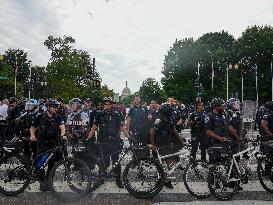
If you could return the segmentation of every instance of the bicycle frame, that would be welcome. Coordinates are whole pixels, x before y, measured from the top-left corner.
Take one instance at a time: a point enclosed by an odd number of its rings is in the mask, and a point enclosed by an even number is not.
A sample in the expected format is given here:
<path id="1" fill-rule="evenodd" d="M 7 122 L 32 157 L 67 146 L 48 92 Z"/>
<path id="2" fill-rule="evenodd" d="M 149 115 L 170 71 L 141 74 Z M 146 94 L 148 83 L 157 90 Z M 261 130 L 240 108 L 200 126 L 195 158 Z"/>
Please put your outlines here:
<path id="1" fill-rule="evenodd" d="M 240 178 L 231 180 L 230 177 L 232 170 L 234 164 L 236 168 L 236 169 L 240 177 L 242 174 L 242 173 L 240 169 L 240 165 L 238 163 L 235 158 L 237 157 L 241 157 L 243 154 L 247 153 L 249 157 L 246 167 L 247 168 L 251 167 L 250 166 L 250 161 L 251 163 L 254 159 L 255 158 L 253 157 L 258 158 L 262 157 L 262 154 L 259 149 L 259 146 L 254 146 L 242 151 L 237 153 L 233 155 L 231 161 L 230 159 L 231 164 L 229 168 L 228 177 L 229 181 L 238 181 L 242 180 Z"/>
<path id="2" fill-rule="evenodd" d="M 106 156 L 103 155 L 102 151 L 101 146 L 105 144 L 109 144 L 107 143 L 98 143 L 96 144 L 100 146 L 100 153 L 101 157 L 98 158 L 99 161 L 103 161 L 103 162 L 102 166 L 103 165 L 105 177 L 111 177 L 113 172 L 114 172 L 114 170 L 118 164 L 120 164 L 121 161 L 128 152 L 133 149 L 133 146 L 130 146 L 126 148 L 123 147 L 112 153 Z M 117 162 L 114 164 L 113 165 L 109 173 L 106 172 L 106 168 L 104 164 L 105 159 L 111 156 L 120 152 L 121 151 L 120 155 L 119 153 L 119 158 Z"/>
<path id="3" fill-rule="evenodd" d="M 158 151 L 159 150 L 156 150 L 157 156 L 160 164 L 162 165 L 162 160 L 169 157 L 175 156 L 179 156 L 180 160 L 165 174 L 170 175 L 178 168 L 178 167 L 182 165 L 182 160 L 183 162 L 188 158 L 189 158 L 190 153 L 189 153 L 188 149 L 183 147 L 180 151 L 173 154 L 170 154 L 161 156 Z M 186 154 L 185 152 L 186 150 Z"/>

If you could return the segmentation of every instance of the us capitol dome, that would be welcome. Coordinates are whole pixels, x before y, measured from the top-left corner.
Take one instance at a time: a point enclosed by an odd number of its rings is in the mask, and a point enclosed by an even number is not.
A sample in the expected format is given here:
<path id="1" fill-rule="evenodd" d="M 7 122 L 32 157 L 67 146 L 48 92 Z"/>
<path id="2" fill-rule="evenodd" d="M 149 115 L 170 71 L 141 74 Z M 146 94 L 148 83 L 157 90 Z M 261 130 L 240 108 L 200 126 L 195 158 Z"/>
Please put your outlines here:
<path id="1" fill-rule="evenodd" d="M 128 84 L 126 80 L 126 85 L 122 92 L 121 97 L 122 98 L 124 98 L 130 95 L 131 95 L 131 90 L 128 88 Z"/>

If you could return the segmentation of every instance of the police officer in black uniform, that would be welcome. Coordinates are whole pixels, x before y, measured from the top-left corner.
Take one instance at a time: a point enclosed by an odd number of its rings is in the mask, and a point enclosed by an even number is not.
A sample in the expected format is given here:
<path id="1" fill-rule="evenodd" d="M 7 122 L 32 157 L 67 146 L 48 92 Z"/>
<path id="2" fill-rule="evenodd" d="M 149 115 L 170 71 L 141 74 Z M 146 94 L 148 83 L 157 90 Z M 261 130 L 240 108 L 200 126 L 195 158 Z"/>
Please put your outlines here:
<path id="1" fill-rule="evenodd" d="M 191 114 L 189 118 L 188 124 L 191 128 L 191 142 L 192 146 L 191 155 L 193 159 L 196 159 L 196 153 L 199 145 L 200 145 L 201 153 L 201 160 L 206 161 L 206 150 L 208 142 L 205 129 L 205 123 L 204 104 L 201 102 L 196 102 L 196 111 Z"/>
<path id="2" fill-rule="evenodd" d="M 151 125 L 150 128 L 152 125 L 158 117 L 159 116 L 159 112 L 157 108 L 157 102 L 156 100 L 152 100 L 150 104 L 149 111 L 148 119 L 150 120 L 149 123 Z"/>
<path id="3" fill-rule="evenodd" d="M 134 105 L 130 110 L 127 119 L 126 127 L 127 131 L 131 131 L 132 133 L 132 137 L 137 140 L 138 143 L 143 145 L 147 145 L 149 142 L 149 126 L 148 111 L 147 107 L 142 106 L 141 103 L 141 97 L 138 95 L 136 95 L 134 99 Z"/>
<path id="4" fill-rule="evenodd" d="M 229 123 L 224 113 L 225 111 L 225 101 L 221 99 L 217 98 L 216 98 L 211 101 L 211 106 L 213 110 L 213 111 L 209 113 L 205 119 L 205 127 L 207 136 L 210 137 L 210 145 L 212 145 L 221 142 L 225 142 L 227 141 L 229 132 L 234 136 L 239 139 L 239 137 L 236 131 Z"/>
<path id="5" fill-rule="evenodd" d="M 22 137 L 29 139 L 30 137 L 30 130 L 31 126 L 35 119 L 38 114 L 38 111 L 36 110 L 37 106 L 38 105 L 36 100 L 32 99 L 28 101 L 27 101 L 25 105 L 25 108 L 26 112 L 22 114 L 19 118 L 16 119 L 16 124 L 22 124 L 23 129 L 22 130 Z M 24 146 L 23 153 L 29 160 L 31 156 L 31 152 L 32 152 L 35 158 L 36 154 L 36 142 L 31 142 L 24 140 Z"/>
<path id="6" fill-rule="evenodd" d="M 109 167 L 110 163 L 110 157 L 105 159 L 106 155 L 107 156 L 111 155 L 112 164 L 115 164 L 118 160 L 120 152 L 116 152 L 120 149 L 120 146 L 123 146 L 123 142 L 120 136 L 120 129 L 124 133 L 125 137 L 129 137 L 128 133 L 122 124 L 120 116 L 117 112 L 112 109 L 112 97 L 105 97 L 103 100 L 104 109 L 100 112 L 98 112 L 92 127 L 88 136 L 88 139 L 91 140 L 94 138 L 95 131 L 98 131 L 97 137 L 97 141 L 103 143 L 101 146 L 102 150 L 103 157 L 105 161 L 105 168 Z M 116 175 L 116 183 L 119 188 L 124 188 L 121 179 L 121 166 L 119 165 L 115 168 L 114 172 Z"/>
<path id="7" fill-rule="evenodd" d="M 228 141 L 228 139 L 229 133 L 238 139 L 240 138 L 237 133 L 235 129 L 230 125 L 228 120 L 226 116 L 225 115 L 225 101 L 221 99 L 217 98 L 216 98 L 211 101 L 212 112 L 209 113 L 205 119 L 205 127 L 207 136 L 210 137 L 210 145 L 212 146 L 216 144 L 220 144 Z M 231 182 L 227 185 L 229 186 L 233 186 L 235 182 Z M 242 191 L 242 187 L 239 186 L 238 189 Z M 218 163 L 214 161 L 212 162 L 210 159 L 210 163 Z M 232 175 L 234 174 L 232 171 Z"/>
<path id="8" fill-rule="evenodd" d="M 232 126 L 235 130 L 237 134 L 236 136 L 235 136 L 230 133 L 229 134 L 229 140 L 233 141 L 232 142 L 232 146 L 231 146 L 233 154 L 234 154 L 238 153 L 240 148 L 239 145 L 239 144 L 243 129 L 242 126 L 242 119 L 240 111 L 240 102 L 239 100 L 235 98 L 232 98 L 228 100 L 227 104 L 228 110 L 227 115 L 230 126 Z M 236 159 L 239 160 L 239 159 L 240 158 Z"/>
<path id="9" fill-rule="evenodd" d="M 173 153 L 179 151 L 182 147 L 183 142 L 184 142 L 183 138 L 179 135 L 171 118 L 173 110 L 173 108 L 168 104 L 164 104 L 160 106 L 159 111 L 159 117 L 155 120 L 150 131 L 151 150 L 155 150 L 160 147 L 159 152 L 161 155 L 165 155 Z M 166 163 L 168 166 L 169 169 L 170 165 L 176 160 L 176 157 L 168 157 L 170 158 L 166 158 Z M 166 181 L 164 185 L 168 188 L 173 188 L 173 186 L 170 181 Z"/>
<path id="10" fill-rule="evenodd" d="M 55 147 L 57 142 L 57 140 L 61 140 L 59 135 L 61 135 L 61 139 L 66 140 L 67 140 L 66 136 L 65 135 L 65 128 L 64 121 L 61 116 L 56 113 L 59 105 L 58 101 L 53 99 L 49 99 L 47 103 L 47 111 L 44 113 L 40 113 L 35 119 L 30 129 L 30 136 L 31 134 L 30 140 L 33 141 L 37 141 L 37 155 L 42 154 L 42 153 Z M 41 191 L 47 191 L 48 187 L 46 182 L 48 177 L 48 175 L 54 164 L 54 163 L 60 159 L 60 155 L 54 155 L 50 160 L 48 164 L 48 169 L 46 175 L 43 173 L 39 176 L 40 180 L 40 187 Z M 38 128 L 39 133 L 37 138 L 36 139 L 35 132 Z"/>
<path id="11" fill-rule="evenodd" d="M 58 98 L 57 101 L 60 103 L 57 113 L 58 114 L 62 117 L 65 123 L 66 123 L 67 117 L 67 113 L 68 115 L 67 110 L 67 109 L 64 105 L 64 100 L 62 98 Z"/>
<path id="12" fill-rule="evenodd" d="M 11 139 L 14 137 L 14 133 L 15 134 L 19 136 L 22 129 L 23 129 L 22 124 L 17 124 L 15 123 L 17 118 L 19 118 L 25 111 L 25 104 L 26 100 L 24 99 L 22 99 L 17 102 L 17 100 L 15 97 L 11 97 L 9 100 L 9 107 L 7 120 L 8 124 L 8 138 Z"/>
<path id="13" fill-rule="evenodd" d="M 265 106 L 266 107 L 268 111 L 266 112 L 262 118 L 261 122 L 262 134 L 262 141 L 266 141 L 273 140 L 273 102 L 271 101 L 272 102 L 267 102 Z"/>

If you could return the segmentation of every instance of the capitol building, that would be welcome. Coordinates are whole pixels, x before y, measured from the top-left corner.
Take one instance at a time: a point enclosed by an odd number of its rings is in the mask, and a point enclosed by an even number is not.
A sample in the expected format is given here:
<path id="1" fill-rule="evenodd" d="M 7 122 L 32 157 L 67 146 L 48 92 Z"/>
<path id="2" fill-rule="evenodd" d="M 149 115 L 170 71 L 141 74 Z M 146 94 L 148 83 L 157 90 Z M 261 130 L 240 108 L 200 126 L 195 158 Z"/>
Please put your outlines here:
<path id="1" fill-rule="evenodd" d="M 126 85 L 122 92 L 121 97 L 121 99 L 125 98 L 130 95 L 131 95 L 131 91 L 128 87 L 128 84 L 126 80 Z"/>

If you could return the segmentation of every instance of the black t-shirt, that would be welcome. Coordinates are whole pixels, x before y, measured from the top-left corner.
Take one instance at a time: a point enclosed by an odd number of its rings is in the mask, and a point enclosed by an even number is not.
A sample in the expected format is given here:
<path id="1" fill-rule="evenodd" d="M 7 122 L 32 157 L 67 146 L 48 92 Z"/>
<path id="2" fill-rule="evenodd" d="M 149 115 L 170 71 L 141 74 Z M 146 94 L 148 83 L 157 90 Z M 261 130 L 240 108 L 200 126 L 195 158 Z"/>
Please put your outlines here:
<path id="1" fill-rule="evenodd" d="M 117 112 L 113 110 L 114 111 L 109 112 L 103 111 L 98 112 L 96 116 L 93 124 L 97 126 L 98 136 L 98 141 L 103 142 L 107 142 L 111 141 L 115 142 L 118 139 L 120 139 L 119 133 L 121 128 L 122 124 L 120 116 Z"/>
<path id="2" fill-rule="evenodd" d="M 148 111 L 147 107 L 140 106 L 140 107 L 135 106 L 130 109 L 129 114 L 128 114 L 131 119 L 130 130 L 134 131 L 143 132 L 147 132 L 148 130 Z"/>
<path id="3" fill-rule="evenodd" d="M 168 144 L 172 142 L 174 142 L 174 135 L 173 131 L 175 127 L 173 123 L 170 121 L 165 121 L 158 118 L 159 119 L 156 119 L 152 126 L 153 129 L 155 129 L 155 144 L 158 146 L 162 146 Z"/>
<path id="4" fill-rule="evenodd" d="M 205 121 L 205 129 L 206 131 L 209 130 L 213 131 L 214 133 L 222 137 L 227 137 L 228 135 L 228 129 L 229 123 L 225 115 L 219 115 L 213 112 L 211 112 L 206 116 Z"/>
<path id="5" fill-rule="evenodd" d="M 193 122 L 193 123 L 191 127 L 191 133 L 197 133 L 204 134 L 205 132 L 205 117 L 204 113 L 201 113 L 196 111 L 194 112 L 190 115 L 189 120 Z"/>
<path id="6" fill-rule="evenodd" d="M 48 116 L 47 113 L 40 113 L 42 114 L 38 114 L 32 124 L 33 127 L 38 128 L 39 133 L 38 138 L 40 140 L 48 140 L 55 139 L 58 134 L 59 134 L 60 130 L 59 126 L 65 123 L 64 122 L 63 118 L 60 115 L 56 114 L 51 117 Z"/>

